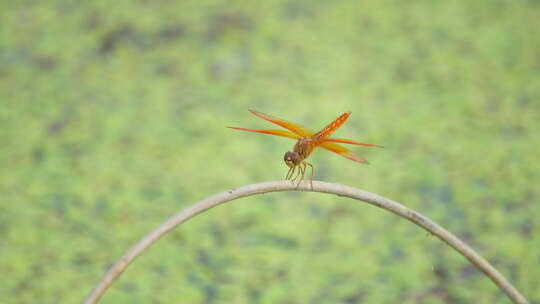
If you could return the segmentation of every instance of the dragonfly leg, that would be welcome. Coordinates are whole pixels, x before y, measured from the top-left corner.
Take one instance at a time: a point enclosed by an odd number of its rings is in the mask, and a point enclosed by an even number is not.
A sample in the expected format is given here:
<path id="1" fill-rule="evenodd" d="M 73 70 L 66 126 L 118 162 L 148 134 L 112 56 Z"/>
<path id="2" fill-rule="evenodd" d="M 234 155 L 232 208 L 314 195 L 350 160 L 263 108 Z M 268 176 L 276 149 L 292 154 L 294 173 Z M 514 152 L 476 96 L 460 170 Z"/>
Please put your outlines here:
<path id="1" fill-rule="evenodd" d="M 297 167 L 290 167 L 290 168 L 286 175 L 285 180 L 290 180 L 288 179 L 292 178 L 292 176 L 295 171 L 295 168 Z"/>
<path id="2" fill-rule="evenodd" d="M 313 184 L 312 184 L 314 173 L 314 169 L 313 165 L 308 162 L 304 161 L 304 162 L 306 165 L 311 167 L 310 183 L 311 189 L 312 191 L 313 189 Z"/>
<path id="3" fill-rule="evenodd" d="M 295 166 L 295 168 L 298 167 L 298 169 L 297 173 L 295 177 L 290 180 L 294 183 L 296 179 L 300 176 L 301 172 L 301 167 L 299 166 Z"/>
<path id="4" fill-rule="evenodd" d="M 300 183 L 301 183 L 304 178 L 306 167 L 305 163 L 303 162 L 298 165 L 300 170 L 299 170 L 301 174 L 301 175 L 296 186 L 296 190 L 298 188 Z M 302 166 L 303 164 L 303 168 Z"/>

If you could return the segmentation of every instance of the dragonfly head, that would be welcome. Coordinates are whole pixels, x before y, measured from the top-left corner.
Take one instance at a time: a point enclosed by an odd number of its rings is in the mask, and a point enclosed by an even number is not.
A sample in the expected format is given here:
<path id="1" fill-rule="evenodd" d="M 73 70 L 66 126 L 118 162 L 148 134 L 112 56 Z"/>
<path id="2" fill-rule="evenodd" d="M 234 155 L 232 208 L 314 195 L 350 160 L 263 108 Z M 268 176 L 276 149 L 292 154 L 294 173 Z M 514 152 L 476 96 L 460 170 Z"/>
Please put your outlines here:
<path id="1" fill-rule="evenodd" d="M 291 168 L 296 166 L 300 164 L 302 160 L 299 154 L 300 153 L 288 151 L 290 152 L 286 152 L 284 156 L 284 160 L 287 166 Z"/>

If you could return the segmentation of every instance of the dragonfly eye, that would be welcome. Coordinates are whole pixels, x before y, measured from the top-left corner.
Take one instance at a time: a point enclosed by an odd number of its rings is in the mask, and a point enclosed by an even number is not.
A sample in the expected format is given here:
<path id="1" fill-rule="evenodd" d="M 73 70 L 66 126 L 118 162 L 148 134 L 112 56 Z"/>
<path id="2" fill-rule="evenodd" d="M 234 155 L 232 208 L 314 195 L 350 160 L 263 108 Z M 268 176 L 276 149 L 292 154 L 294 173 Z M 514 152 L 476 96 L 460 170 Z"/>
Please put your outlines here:
<path id="1" fill-rule="evenodd" d="M 284 156 L 284 160 L 287 166 L 291 167 L 296 166 L 299 162 L 300 158 L 297 152 L 290 152 L 286 152 Z"/>

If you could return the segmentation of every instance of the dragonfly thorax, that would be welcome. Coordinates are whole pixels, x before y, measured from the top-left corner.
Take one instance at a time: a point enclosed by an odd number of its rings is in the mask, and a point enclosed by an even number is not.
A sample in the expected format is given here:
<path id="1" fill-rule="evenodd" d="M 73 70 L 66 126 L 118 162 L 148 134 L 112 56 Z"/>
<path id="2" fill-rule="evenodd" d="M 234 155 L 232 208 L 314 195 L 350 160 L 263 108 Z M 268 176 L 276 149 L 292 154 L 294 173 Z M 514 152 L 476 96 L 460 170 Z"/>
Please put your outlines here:
<path id="1" fill-rule="evenodd" d="M 302 162 L 302 158 L 298 152 L 294 152 L 289 151 L 284 154 L 284 160 L 287 166 L 290 167 L 294 167 L 298 165 Z"/>

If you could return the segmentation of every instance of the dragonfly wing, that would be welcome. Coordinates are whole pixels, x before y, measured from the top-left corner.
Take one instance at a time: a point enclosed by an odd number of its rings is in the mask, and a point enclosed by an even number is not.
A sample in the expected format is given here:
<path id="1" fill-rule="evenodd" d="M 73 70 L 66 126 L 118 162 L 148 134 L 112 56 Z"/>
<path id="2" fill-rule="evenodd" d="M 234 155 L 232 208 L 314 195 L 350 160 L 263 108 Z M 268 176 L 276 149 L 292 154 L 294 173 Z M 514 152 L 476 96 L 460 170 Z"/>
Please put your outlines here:
<path id="1" fill-rule="evenodd" d="M 290 122 L 277 118 L 252 110 L 249 110 L 250 112 L 258 117 L 273 123 L 291 131 L 301 137 L 310 137 L 314 132 L 300 125 Z"/>
<path id="2" fill-rule="evenodd" d="M 335 131 L 347 120 L 351 113 L 350 111 L 343 114 L 334 120 L 334 121 L 318 132 L 313 136 L 314 138 L 321 139 L 325 138 L 329 136 Z"/>
<path id="3" fill-rule="evenodd" d="M 328 142 L 323 142 L 318 145 L 318 146 L 327 150 L 331 151 L 351 160 L 362 163 L 368 164 L 368 162 L 364 159 L 356 155 L 352 152 L 346 148 L 340 145 Z"/>
<path id="4" fill-rule="evenodd" d="M 367 146 L 383 147 L 383 146 L 372 144 L 363 143 L 350 140 L 346 139 L 327 138 L 326 138 L 322 138 L 324 139 L 320 139 L 320 141 L 327 142 L 340 143 L 356 145 Z"/>
<path id="5" fill-rule="evenodd" d="M 235 127 L 227 127 L 229 128 L 237 130 L 253 132 L 267 134 L 273 135 L 290 138 L 296 139 L 301 138 L 301 136 L 288 131 L 282 130 L 273 129 L 269 130 L 251 129 Z"/>

